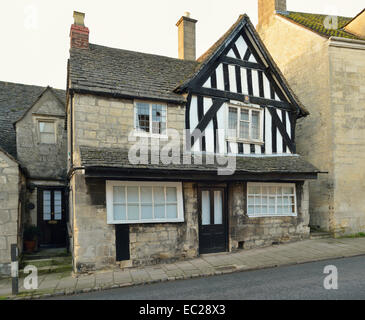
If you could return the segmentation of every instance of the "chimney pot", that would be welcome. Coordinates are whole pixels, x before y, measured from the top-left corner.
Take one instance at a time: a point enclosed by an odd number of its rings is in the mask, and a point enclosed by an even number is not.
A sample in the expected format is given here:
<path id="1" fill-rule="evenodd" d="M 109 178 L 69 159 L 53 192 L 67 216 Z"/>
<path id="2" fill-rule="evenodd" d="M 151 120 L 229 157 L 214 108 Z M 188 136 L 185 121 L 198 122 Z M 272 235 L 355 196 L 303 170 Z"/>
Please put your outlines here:
<path id="1" fill-rule="evenodd" d="M 190 12 L 185 12 L 183 16 L 179 20 L 176 25 L 178 28 L 178 55 L 179 59 L 187 60 L 191 60 L 196 61 L 196 26 L 197 20 L 190 18 Z"/>
<path id="2" fill-rule="evenodd" d="M 74 19 L 74 25 L 82 26 L 86 26 L 84 24 L 85 13 L 77 12 L 79 11 L 74 11 L 73 15 Z"/>

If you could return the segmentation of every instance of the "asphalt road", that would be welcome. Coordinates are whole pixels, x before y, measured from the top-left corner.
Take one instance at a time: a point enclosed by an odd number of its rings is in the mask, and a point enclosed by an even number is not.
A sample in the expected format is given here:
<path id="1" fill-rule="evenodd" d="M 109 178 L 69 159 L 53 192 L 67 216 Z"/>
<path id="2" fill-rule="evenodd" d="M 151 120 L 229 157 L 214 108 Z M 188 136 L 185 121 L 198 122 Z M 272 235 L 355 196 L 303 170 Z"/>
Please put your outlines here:
<path id="1" fill-rule="evenodd" d="M 211 277 L 161 283 L 143 286 L 116 289 L 89 293 L 78 295 L 52 298 L 54 299 L 63 300 L 141 300 L 247 300 L 258 299 L 263 300 L 272 299 L 277 300 L 296 299 L 314 299 L 318 300 L 333 299 L 365 299 L 365 256 L 310 263 L 305 264 L 253 271 L 243 272 Z M 338 290 L 324 290 L 324 278 L 329 275 L 323 273 L 326 265 L 333 265 L 337 267 L 338 273 Z"/>

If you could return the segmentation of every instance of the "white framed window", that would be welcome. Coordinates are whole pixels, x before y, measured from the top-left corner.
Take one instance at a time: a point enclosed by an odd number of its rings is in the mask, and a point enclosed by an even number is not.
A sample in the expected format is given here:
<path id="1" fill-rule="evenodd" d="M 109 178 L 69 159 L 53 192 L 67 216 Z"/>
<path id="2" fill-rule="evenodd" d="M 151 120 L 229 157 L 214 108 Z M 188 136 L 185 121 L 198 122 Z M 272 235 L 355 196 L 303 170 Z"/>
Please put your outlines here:
<path id="1" fill-rule="evenodd" d="M 56 142 L 55 127 L 55 123 L 54 121 L 44 120 L 38 120 L 39 139 L 41 144 L 55 144 Z"/>
<path id="2" fill-rule="evenodd" d="M 227 140 L 243 142 L 250 143 L 263 143 L 263 112 L 262 108 L 249 105 L 240 106 L 242 105 L 229 104 L 227 112 L 227 131 L 226 136 Z"/>
<path id="3" fill-rule="evenodd" d="M 297 216 L 296 201 L 296 193 L 295 184 L 289 183 L 275 184 L 277 183 L 247 183 L 247 212 L 249 217 L 282 216 Z"/>
<path id="4" fill-rule="evenodd" d="M 155 135 L 159 135 L 163 134 L 167 127 L 167 109 L 166 105 L 156 103 L 140 102 L 135 102 L 135 129 L 140 133 Z"/>
<path id="5" fill-rule="evenodd" d="M 184 222 L 182 187 L 182 183 L 168 182 L 142 182 L 120 181 L 106 181 L 106 188 L 107 210 L 107 224 L 132 224 L 155 223 L 165 223 Z"/>

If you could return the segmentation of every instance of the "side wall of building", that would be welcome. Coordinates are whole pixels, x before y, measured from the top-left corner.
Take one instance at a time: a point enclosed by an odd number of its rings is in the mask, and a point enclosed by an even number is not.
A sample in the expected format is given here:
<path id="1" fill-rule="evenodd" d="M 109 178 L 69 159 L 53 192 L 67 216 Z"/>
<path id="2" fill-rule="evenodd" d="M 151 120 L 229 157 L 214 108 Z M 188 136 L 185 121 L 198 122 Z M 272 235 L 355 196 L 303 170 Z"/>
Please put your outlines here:
<path id="1" fill-rule="evenodd" d="M 0 275 L 10 275 L 11 249 L 11 244 L 18 244 L 19 229 L 21 214 L 19 206 L 19 197 L 21 178 L 18 163 L 1 151 L 0 152 Z"/>
<path id="2" fill-rule="evenodd" d="M 287 21 L 283 18 L 274 16 L 268 25 L 257 28 L 266 46 L 286 78 L 294 92 L 310 112 L 310 116 L 298 120 L 296 131 L 297 152 L 308 161 L 327 174 L 320 174 L 317 181 L 310 182 L 309 188 L 310 192 L 310 224 L 326 230 L 333 230 L 334 226 L 334 176 L 333 127 L 330 90 L 328 40 L 312 32 Z"/>
<path id="3" fill-rule="evenodd" d="M 34 205 L 33 209 L 27 208 L 26 222 L 37 226 L 37 203 L 38 189 L 36 186 L 64 186 L 66 181 L 67 151 L 67 132 L 65 129 L 65 113 L 64 106 L 49 89 L 43 93 L 41 97 L 24 116 L 21 120 L 16 123 L 17 147 L 17 156 L 22 165 L 26 168 L 29 176 L 28 183 L 35 186 L 27 190 L 27 196 L 28 202 Z M 38 121 L 52 121 L 55 125 L 55 144 L 45 144 L 40 142 L 39 128 Z"/>
<path id="4" fill-rule="evenodd" d="M 364 123 L 365 115 L 365 45 L 356 45 L 359 49 L 334 46 L 329 47 L 330 68 L 331 100 L 334 128 L 334 159 L 335 194 L 334 199 L 335 216 L 333 230 L 337 235 L 361 232 L 365 232 L 365 186 L 364 182 L 365 178 L 365 125 Z M 342 44 L 347 46 L 352 44 L 347 42 Z"/>

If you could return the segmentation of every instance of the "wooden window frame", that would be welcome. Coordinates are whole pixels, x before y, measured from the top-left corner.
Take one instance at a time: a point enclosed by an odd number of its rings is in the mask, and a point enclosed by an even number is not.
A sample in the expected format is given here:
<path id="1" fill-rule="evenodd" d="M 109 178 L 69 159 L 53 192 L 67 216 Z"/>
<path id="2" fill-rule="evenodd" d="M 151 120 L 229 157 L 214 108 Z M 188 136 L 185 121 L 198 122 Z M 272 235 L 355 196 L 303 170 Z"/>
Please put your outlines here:
<path id="1" fill-rule="evenodd" d="M 132 181 L 106 181 L 106 193 L 107 215 L 107 223 L 111 225 L 120 224 L 145 224 L 168 223 L 179 223 L 184 222 L 184 210 L 182 190 L 182 183 L 178 182 L 156 182 L 140 181 L 136 182 Z M 177 194 L 177 218 L 168 218 L 166 215 L 166 210 L 165 213 L 165 218 L 161 219 L 162 218 L 142 219 L 141 216 L 141 209 L 140 188 L 143 187 L 164 187 L 165 197 L 165 209 L 168 203 L 166 200 L 166 188 L 173 187 L 171 188 L 176 188 Z M 138 187 L 139 193 L 139 220 L 114 220 L 114 209 L 113 188 L 117 186 L 124 187 Z M 152 195 L 152 209 L 154 206 L 154 199 Z M 128 207 L 128 201 L 126 198 L 126 210 Z"/>
<path id="2" fill-rule="evenodd" d="M 285 217 L 289 216 L 292 217 L 296 217 L 297 215 L 297 205 L 296 184 L 294 183 L 256 183 L 251 182 L 247 183 L 247 191 L 246 193 L 247 197 L 246 210 L 248 217 L 252 218 L 263 217 Z M 249 191 L 249 187 L 256 187 L 254 186 L 259 187 L 288 187 L 293 188 L 294 192 L 293 194 L 287 195 L 281 194 L 282 198 L 284 196 L 288 196 L 293 197 L 294 195 L 294 213 L 277 213 L 277 198 L 278 194 L 276 192 L 275 197 L 275 214 L 271 214 L 268 212 L 267 214 L 259 213 L 249 213 L 249 196 L 256 196 L 256 194 L 250 194 Z M 262 192 L 261 194 L 260 192 L 261 196 L 262 198 Z M 269 201 L 268 204 L 269 206 Z"/>
<path id="3" fill-rule="evenodd" d="M 57 144 L 57 136 L 56 132 L 57 128 L 56 126 L 56 122 L 54 119 L 38 118 L 36 119 L 37 123 L 38 140 L 40 144 L 49 145 L 53 145 Z M 41 137 L 42 133 L 40 130 L 40 124 L 42 123 L 52 123 L 53 125 L 54 130 L 53 132 L 54 138 L 54 142 L 52 143 L 48 143 L 42 142 Z"/>
<path id="4" fill-rule="evenodd" d="M 237 103 L 238 104 L 232 103 L 227 104 L 226 117 L 226 140 L 230 142 L 237 142 L 247 144 L 256 144 L 260 145 L 264 144 L 263 135 L 263 109 L 259 106 Z M 249 120 L 244 122 L 249 122 L 249 139 L 239 138 L 240 132 L 240 127 L 241 117 L 241 109 L 247 110 L 249 113 Z M 235 138 L 229 135 L 230 130 L 229 127 L 229 112 L 230 108 L 235 108 L 237 111 L 237 130 Z M 259 139 L 252 139 L 252 112 L 255 111 L 259 113 Z"/>
<path id="5" fill-rule="evenodd" d="M 168 127 L 168 109 L 166 104 L 162 103 L 153 102 L 149 101 L 135 100 L 134 103 L 134 123 L 135 135 L 138 136 L 142 137 L 163 138 L 168 138 L 168 135 L 159 133 L 161 134 L 154 133 L 152 132 L 153 120 L 153 105 L 158 105 L 164 107 L 166 116 L 165 123 L 166 131 Z M 138 129 L 137 122 L 138 121 L 137 116 L 137 105 L 138 103 L 147 104 L 149 105 L 149 132 L 146 132 Z"/>

